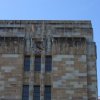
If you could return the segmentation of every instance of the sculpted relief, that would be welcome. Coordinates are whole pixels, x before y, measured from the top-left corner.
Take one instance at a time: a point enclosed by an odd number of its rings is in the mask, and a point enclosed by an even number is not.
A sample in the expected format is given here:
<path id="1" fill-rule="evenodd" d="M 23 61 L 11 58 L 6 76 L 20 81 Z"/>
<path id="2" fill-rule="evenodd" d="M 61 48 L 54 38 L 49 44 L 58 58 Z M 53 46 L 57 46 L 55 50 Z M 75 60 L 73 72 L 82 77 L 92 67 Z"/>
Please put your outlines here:
<path id="1" fill-rule="evenodd" d="M 52 39 L 48 37 L 49 38 L 44 38 L 43 41 L 34 41 L 33 45 L 33 49 L 35 54 L 40 54 L 44 51 L 46 53 L 50 52 L 52 49 Z"/>

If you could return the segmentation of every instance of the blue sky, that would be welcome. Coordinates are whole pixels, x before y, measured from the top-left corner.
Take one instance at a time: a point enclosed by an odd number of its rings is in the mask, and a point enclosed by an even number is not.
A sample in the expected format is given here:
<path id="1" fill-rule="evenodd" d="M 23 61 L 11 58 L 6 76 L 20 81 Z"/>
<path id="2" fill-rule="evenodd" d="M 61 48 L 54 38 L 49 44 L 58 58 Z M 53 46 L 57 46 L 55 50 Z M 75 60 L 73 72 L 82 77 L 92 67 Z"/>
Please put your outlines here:
<path id="1" fill-rule="evenodd" d="M 97 61 L 98 79 L 98 88 L 99 92 L 98 93 L 100 97 L 100 71 L 100 62 L 99 64 L 100 58 L 100 46 L 99 48 L 100 41 L 99 37 L 100 31 L 100 0 L 0 0 L 0 19 L 18 19 L 34 19 L 32 20 L 39 19 L 53 19 L 75 20 L 91 20 L 93 25 L 94 31 L 94 39 L 97 45 Z"/>

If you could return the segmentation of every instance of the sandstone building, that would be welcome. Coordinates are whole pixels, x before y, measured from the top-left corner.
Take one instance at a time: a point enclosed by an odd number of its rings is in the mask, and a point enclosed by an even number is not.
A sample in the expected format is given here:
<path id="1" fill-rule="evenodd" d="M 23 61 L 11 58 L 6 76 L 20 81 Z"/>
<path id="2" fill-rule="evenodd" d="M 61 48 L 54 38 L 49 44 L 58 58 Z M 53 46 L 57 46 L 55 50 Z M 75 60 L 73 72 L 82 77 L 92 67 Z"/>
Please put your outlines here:
<path id="1" fill-rule="evenodd" d="M 96 60 L 96 47 L 95 43 L 93 39 L 93 31 L 92 26 L 90 21 L 69 21 L 63 20 L 61 21 L 53 20 L 2 20 L 0 22 L 0 100 L 97 100 L 97 83 Z"/>

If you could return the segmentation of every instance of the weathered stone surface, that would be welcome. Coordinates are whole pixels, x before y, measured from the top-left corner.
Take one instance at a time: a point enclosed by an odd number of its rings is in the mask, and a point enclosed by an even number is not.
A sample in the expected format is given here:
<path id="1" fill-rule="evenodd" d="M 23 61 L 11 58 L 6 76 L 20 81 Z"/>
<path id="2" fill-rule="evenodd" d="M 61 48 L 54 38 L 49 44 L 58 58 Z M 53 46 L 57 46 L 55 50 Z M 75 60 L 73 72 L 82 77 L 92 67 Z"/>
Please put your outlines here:
<path id="1" fill-rule="evenodd" d="M 93 40 L 93 32 L 92 28 L 91 23 L 90 21 L 51 21 L 47 20 L 47 21 L 26 20 L 6 21 L 1 20 L 0 23 L 0 100 L 22 100 L 22 91 L 23 85 L 29 85 L 29 100 L 34 100 L 33 95 L 34 85 L 39 85 L 40 87 L 40 96 L 41 100 L 44 100 L 44 90 L 45 85 L 51 85 L 51 92 L 52 90 L 51 100 L 97 100 L 97 88 L 96 55 L 96 46 L 94 41 Z M 52 56 L 52 71 L 48 72 L 45 71 L 45 56 L 47 55 Z M 41 71 L 34 71 L 35 63 L 34 65 L 35 57 L 36 55 L 41 57 Z M 30 57 L 30 71 L 24 71 L 24 56 L 26 55 Z"/>

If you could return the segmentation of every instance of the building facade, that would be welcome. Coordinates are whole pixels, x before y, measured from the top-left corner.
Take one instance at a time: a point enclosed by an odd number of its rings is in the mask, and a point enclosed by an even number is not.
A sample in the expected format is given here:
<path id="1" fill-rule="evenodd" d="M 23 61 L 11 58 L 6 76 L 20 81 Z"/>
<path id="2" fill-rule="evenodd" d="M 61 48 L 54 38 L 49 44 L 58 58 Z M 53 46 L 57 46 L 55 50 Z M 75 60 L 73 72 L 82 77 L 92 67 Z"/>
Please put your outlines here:
<path id="1" fill-rule="evenodd" d="M 50 20 L 1 20 L 0 23 L 0 100 L 97 100 L 97 82 L 96 59 L 96 45 L 93 39 L 93 31 L 92 26 L 90 21 L 70 21 L 62 20 L 64 21 Z"/>

